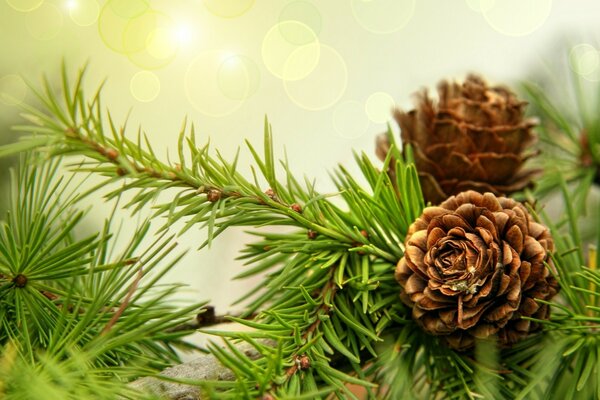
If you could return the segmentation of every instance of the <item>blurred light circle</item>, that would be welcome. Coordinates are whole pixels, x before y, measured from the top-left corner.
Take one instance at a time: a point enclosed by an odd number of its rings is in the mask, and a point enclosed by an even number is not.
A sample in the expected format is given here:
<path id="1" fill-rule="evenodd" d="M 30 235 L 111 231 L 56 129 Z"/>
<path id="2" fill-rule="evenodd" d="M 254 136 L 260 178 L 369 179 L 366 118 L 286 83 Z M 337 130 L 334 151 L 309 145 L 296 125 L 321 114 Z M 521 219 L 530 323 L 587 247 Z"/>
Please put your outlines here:
<path id="1" fill-rule="evenodd" d="M 260 83 L 260 72 L 258 66 L 251 58 L 241 55 L 234 55 L 225 59 L 220 65 L 217 72 L 217 81 L 220 91 L 227 97 L 234 100 L 243 100 L 250 97 L 258 90 Z"/>
<path id="2" fill-rule="evenodd" d="M 273 34 L 277 34 L 273 37 L 268 37 L 274 39 L 280 39 L 292 45 L 304 45 L 318 42 L 316 33 L 307 25 L 299 21 L 284 21 L 275 25 L 280 32 L 270 32 Z"/>
<path id="3" fill-rule="evenodd" d="M 102 8 L 98 20 L 98 28 L 100 36 L 105 44 L 111 49 L 119 53 L 125 54 L 126 52 L 124 41 L 124 33 L 130 21 L 135 18 L 141 16 L 145 13 L 151 11 L 147 0 L 109 0 Z"/>
<path id="4" fill-rule="evenodd" d="M 27 30 L 35 39 L 42 40 L 48 40 L 52 39 L 58 35 L 63 25 L 63 16 L 60 10 L 55 6 L 49 3 L 45 3 L 33 11 L 29 13 L 25 16 L 26 20 L 25 22 Z"/>
<path id="5" fill-rule="evenodd" d="M 109 0 L 106 6 L 110 7 L 112 12 L 116 15 L 121 17 L 127 19 L 133 18 L 139 16 L 150 9 L 149 0 Z"/>
<path id="6" fill-rule="evenodd" d="M 346 101 L 337 105 L 333 113 L 333 125 L 336 132 L 342 137 L 349 139 L 355 139 L 364 135 L 369 127 L 370 122 L 366 114 L 364 105 L 357 101 Z"/>
<path id="7" fill-rule="evenodd" d="M 27 93 L 27 86 L 23 79 L 19 76 L 14 74 L 9 74 L 0 78 L 0 101 L 4 104 L 12 106 L 17 105 L 22 103 Z"/>
<path id="8" fill-rule="evenodd" d="M 298 80 L 302 79 L 311 73 L 319 62 L 320 52 L 321 47 L 315 33 L 306 25 L 297 21 L 285 21 L 275 25 L 268 31 L 263 40 L 261 49 L 263 61 L 266 67 L 272 74 L 281 79 L 286 80 Z"/>
<path id="9" fill-rule="evenodd" d="M 306 26 L 317 36 L 318 36 L 322 28 L 322 17 L 317 7 L 306 1 L 294 1 L 285 6 L 281 12 L 279 18 L 279 22 L 292 21 L 296 21 Z M 306 44 L 312 40 L 311 35 L 298 35 L 293 25 L 280 25 L 280 30 L 283 37 L 291 43 L 301 45 Z M 295 42 L 300 39 L 300 42 Z"/>
<path id="10" fill-rule="evenodd" d="M 579 44 L 572 48 L 569 54 L 569 63 L 573 71 L 581 75 L 588 75 L 598 71 L 598 67 L 600 66 L 600 54 L 596 48 L 589 44 Z"/>
<path id="11" fill-rule="evenodd" d="M 155 99 L 160 92 L 161 86 L 159 78 L 153 73 L 149 71 L 138 71 L 132 78 L 130 82 L 130 90 L 133 97 L 140 102 L 149 102 Z"/>
<path id="12" fill-rule="evenodd" d="M 158 59 L 163 59 L 168 58 L 172 56 L 175 48 L 174 44 L 173 37 L 171 30 L 164 28 L 157 28 L 156 30 L 152 31 L 148 37 L 147 42 L 147 49 L 149 54 Z"/>
<path id="13" fill-rule="evenodd" d="M 168 18 L 165 15 L 153 10 L 150 10 L 134 18 L 129 19 L 122 36 L 123 44 L 125 53 L 133 53 L 141 51 L 147 48 L 149 42 L 158 29 L 159 19 Z"/>
<path id="14" fill-rule="evenodd" d="M 29 12 L 34 10 L 41 6 L 44 0 L 7 0 L 8 5 L 17 11 L 24 12 Z"/>
<path id="15" fill-rule="evenodd" d="M 178 45 L 175 39 L 175 27 L 171 18 L 164 14 L 153 10 L 150 10 L 137 17 L 130 19 L 123 33 L 123 39 L 124 51 L 133 63 L 145 69 L 155 69 L 165 66 L 173 60 L 178 50 Z"/>
<path id="16" fill-rule="evenodd" d="M 89 26 L 93 24 L 97 21 L 99 13 L 99 6 L 96 0 L 76 0 L 73 6 L 69 11 L 70 16 L 73 21 L 78 25 L 83 26 Z"/>
<path id="17" fill-rule="evenodd" d="M 231 54 L 224 51 L 207 51 L 199 55 L 191 62 L 186 71 L 184 79 L 186 96 L 195 109 L 205 115 L 216 117 L 222 117 L 230 114 L 241 106 L 251 90 L 250 74 L 246 74 L 238 75 L 240 86 L 232 93 L 241 99 L 233 99 L 224 94 L 222 89 L 219 86 L 219 72 L 224 62 L 230 58 Z M 221 77 L 221 81 L 225 78 Z"/>
<path id="18" fill-rule="evenodd" d="M 370 120 L 375 123 L 387 123 L 392 118 L 392 112 L 396 105 L 396 104 L 392 96 L 384 92 L 377 92 L 370 95 L 367 100 L 365 106 L 365 112 Z"/>
<path id="19" fill-rule="evenodd" d="M 98 20 L 98 28 L 101 39 L 110 49 L 119 53 L 126 53 L 123 41 L 123 35 L 128 23 L 132 17 L 120 15 L 113 6 L 113 4 L 120 4 L 120 0 L 111 0 L 104 5 L 100 13 Z M 127 3 L 127 0 L 123 0 L 123 3 Z M 146 11 L 145 9 L 142 13 Z"/>
<path id="20" fill-rule="evenodd" d="M 234 18 L 239 16 L 243 14 L 251 8 L 254 4 L 254 0 L 203 0 L 206 7 L 211 13 L 217 16 L 224 18 Z"/>
<path id="21" fill-rule="evenodd" d="M 547 19 L 551 11 L 552 5 L 552 0 L 504 0 L 500 1 L 492 0 L 480 0 L 483 17 L 492 28 L 501 33 L 510 36 L 524 36 L 533 32 L 542 26 Z"/>
<path id="22" fill-rule="evenodd" d="M 465 0 L 468 6 L 474 11 L 480 13 L 482 13 L 486 11 L 493 6 L 493 2 L 492 2 L 488 0 Z"/>
<path id="23" fill-rule="evenodd" d="M 348 77 L 346 63 L 339 53 L 331 47 L 325 45 L 321 45 L 319 61 L 315 69 L 303 78 L 299 80 L 284 80 L 284 87 L 287 94 L 294 103 L 303 108 L 310 110 L 322 110 L 333 106 L 342 96 L 346 90 Z M 303 53 L 304 45 L 295 51 Z M 295 59 L 290 56 L 290 60 Z"/>
<path id="24" fill-rule="evenodd" d="M 401 29 L 408 24 L 414 13 L 415 9 L 416 0 L 351 0 L 352 11 L 355 18 L 361 26 L 372 33 L 383 34 L 387 34 L 395 32 Z"/>

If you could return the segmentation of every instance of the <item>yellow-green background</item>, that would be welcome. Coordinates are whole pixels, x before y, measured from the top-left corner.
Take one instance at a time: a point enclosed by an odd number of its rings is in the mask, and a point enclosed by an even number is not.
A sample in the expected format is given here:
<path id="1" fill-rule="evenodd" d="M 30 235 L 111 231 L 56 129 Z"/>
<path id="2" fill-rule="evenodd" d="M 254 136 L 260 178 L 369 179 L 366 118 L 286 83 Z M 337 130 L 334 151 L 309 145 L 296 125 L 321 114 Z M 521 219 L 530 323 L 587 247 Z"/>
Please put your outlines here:
<path id="1" fill-rule="evenodd" d="M 208 139 L 228 157 L 247 138 L 259 144 L 265 114 L 273 125 L 277 150 L 283 156 L 283 146 L 296 173 L 316 179 L 319 190 L 333 190 L 326 173 L 338 163 L 351 164 L 351 148 L 373 153 L 373 136 L 385 129 L 393 105 L 410 106 L 411 93 L 424 86 L 432 86 L 443 77 L 462 77 L 469 71 L 481 72 L 492 82 L 517 82 L 540 66 L 543 59 L 552 59 L 556 43 L 568 37 L 593 37 L 600 17 L 600 2 L 589 0 L 565 1 L 547 0 L 205 0 L 0 0 L 0 114 L 5 124 L 16 120 L 16 103 L 34 98 L 21 79 L 36 82 L 42 73 L 55 80 L 62 59 L 73 73 L 88 60 L 90 88 L 107 78 L 104 102 L 119 122 L 130 112 L 129 126 L 135 130 L 140 123 L 161 155 L 176 144 L 176 136 L 184 117 L 195 124 L 200 137 Z M 220 312 L 227 310 L 229 302 L 247 288 L 247 282 L 231 282 L 229 278 L 241 270 L 234 254 L 248 237 L 239 231 L 225 233 L 210 250 L 189 253 L 171 279 L 191 284 L 189 296 L 212 300 Z M 590 75 L 600 66 L 600 58 L 594 45 L 582 43 L 573 49 L 571 64 L 579 73 Z M 94 199 L 89 223 L 100 225 L 110 208 Z M 199 232 L 190 232 L 180 240 L 182 247 L 196 248 L 204 236 Z M 125 235 L 132 232 L 131 218 L 126 220 Z"/>

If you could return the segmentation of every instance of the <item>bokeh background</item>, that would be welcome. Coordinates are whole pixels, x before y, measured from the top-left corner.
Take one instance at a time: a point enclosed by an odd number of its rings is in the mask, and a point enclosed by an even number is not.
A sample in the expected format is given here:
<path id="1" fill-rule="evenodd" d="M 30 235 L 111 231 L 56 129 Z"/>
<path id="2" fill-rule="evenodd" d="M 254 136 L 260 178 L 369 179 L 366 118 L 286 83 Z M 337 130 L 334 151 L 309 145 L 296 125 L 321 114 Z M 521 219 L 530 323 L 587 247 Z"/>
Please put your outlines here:
<path id="1" fill-rule="evenodd" d="M 592 76 L 600 66 L 600 56 L 593 40 L 600 15 L 600 3 L 593 0 L 562 1 L 542 0 L 210 0 L 0 0 L 0 141 L 15 140 L 8 127 L 18 121 L 19 103 L 36 101 L 25 81 L 36 83 L 44 73 L 51 81 L 58 78 L 62 61 L 73 74 L 88 61 L 88 84 L 90 91 L 106 78 L 104 102 L 117 122 L 128 116 L 131 134 L 141 125 L 158 151 L 166 156 L 169 148 L 173 149 L 184 117 L 195 124 L 200 140 L 208 140 L 227 157 L 231 157 L 246 138 L 260 145 L 265 114 L 273 126 L 277 152 L 283 157 L 285 147 L 293 171 L 314 179 L 322 193 L 334 190 L 327 175 L 338 163 L 352 166 L 352 149 L 374 154 L 374 136 L 386 129 L 392 107 L 410 107 L 412 93 L 423 87 L 433 87 L 440 78 L 460 78 L 469 72 L 482 73 L 490 82 L 515 84 L 554 63 L 568 40 L 571 47 L 569 63 L 579 73 Z M 249 287 L 249 282 L 230 281 L 243 268 L 235 259 L 236 253 L 249 238 L 241 231 L 226 232 L 209 250 L 194 251 L 204 238 L 200 231 L 191 231 L 179 239 L 182 248 L 192 249 L 169 279 L 190 284 L 186 297 L 211 300 L 219 312 L 234 311 L 229 304 Z M 98 229 L 112 207 L 91 198 L 88 229 Z M 124 236 L 134 232 L 129 213 L 125 213 Z M 1 164 L 1 176 L 6 177 L 6 164 Z M 247 153 L 242 152 L 242 162 L 248 162 Z"/>

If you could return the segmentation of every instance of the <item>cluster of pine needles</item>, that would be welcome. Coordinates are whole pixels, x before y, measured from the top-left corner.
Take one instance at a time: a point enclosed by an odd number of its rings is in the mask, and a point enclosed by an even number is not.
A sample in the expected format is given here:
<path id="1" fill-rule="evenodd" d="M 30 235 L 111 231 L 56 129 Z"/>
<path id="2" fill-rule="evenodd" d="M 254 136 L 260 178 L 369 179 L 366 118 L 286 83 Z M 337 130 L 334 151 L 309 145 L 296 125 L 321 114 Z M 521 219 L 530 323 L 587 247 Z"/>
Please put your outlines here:
<path id="1" fill-rule="evenodd" d="M 24 133 L 18 142 L 0 147 L 0 156 L 23 152 L 19 165 L 13 172 L 10 206 L 0 226 L 0 398 L 106 399 L 151 397 L 126 383 L 139 377 L 151 376 L 179 362 L 180 351 L 195 348 L 184 339 L 191 330 L 179 329 L 206 306 L 202 302 L 181 307 L 171 299 L 181 286 L 162 283 L 162 277 L 176 265 L 184 253 L 176 249 L 175 237 L 194 227 L 204 229 L 208 239 L 198 247 L 207 247 L 228 227 L 246 227 L 256 238 L 244 247 L 238 259 L 244 266 L 237 278 L 258 277 L 260 283 L 237 301 L 244 313 L 226 318 L 251 329 L 226 331 L 205 330 L 214 338 L 206 349 L 235 374 L 235 381 L 196 381 L 206 399 L 357 399 L 356 386 L 370 399 L 600 399 L 600 341 L 596 331 L 600 325 L 600 274 L 597 270 L 599 234 L 590 242 L 579 227 L 590 192 L 598 180 L 600 157 L 600 116 L 584 110 L 597 110 L 600 100 L 580 90 L 572 91 L 578 113 L 568 114 L 535 84 L 524 86 L 536 115 L 540 116 L 543 153 L 539 158 L 546 172 L 536 191 L 523 193 L 538 208 L 531 210 L 552 230 L 557 250 L 553 256 L 562 292 L 551 304 L 552 314 L 541 333 L 503 350 L 491 340 L 480 341 L 473 352 L 462 353 L 451 350 L 437 338 L 424 334 L 398 296 L 400 289 L 394 278 L 395 263 L 403 256 L 405 232 L 425 207 L 410 149 L 400 152 L 390 131 L 391 150 L 382 165 L 366 154 L 354 154 L 363 177 L 357 178 L 341 165 L 331 173 L 337 193 L 319 193 L 312 179 L 298 179 L 286 160 L 276 160 L 271 127 L 266 119 L 261 149 L 246 141 L 245 148 L 254 157 L 250 175 L 245 177 L 238 169 L 238 155 L 229 161 L 205 144 L 197 144 L 194 128 L 184 123 L 177 140 L 177 161 L 160 160 L 142 130 L 132 137 L 125 124 L 118 125 L 101 102 L 101 88 L 88 97 L 83 91 L 85 68 L 73 80 L 64 68 L 59 88 L 44 80 L 35 106 L 23 106 L 24 124 L 15 128 Z M 80 201 L 91 196 L 101 196 L 114 207 L 100 231 L 82 237 L 80 226 L 85 216 Z M 149 213 L 128 241 L 119 240 L 120 223 L 114 214 L 123 207 L 135 214 Z M 548 217 L 540 205 L 549 196 L 562 197 L 563 215 Z M 81 177 L 91 175 L 103 178 L 96 186 L 83 185 Z M 241 341 L 255 350 L 257 360 L 238 349 Z M 584 79 L 572 73 L 573 88 L 579 88 Z M 279 234 L 263 227 L 282 227 Z"/>

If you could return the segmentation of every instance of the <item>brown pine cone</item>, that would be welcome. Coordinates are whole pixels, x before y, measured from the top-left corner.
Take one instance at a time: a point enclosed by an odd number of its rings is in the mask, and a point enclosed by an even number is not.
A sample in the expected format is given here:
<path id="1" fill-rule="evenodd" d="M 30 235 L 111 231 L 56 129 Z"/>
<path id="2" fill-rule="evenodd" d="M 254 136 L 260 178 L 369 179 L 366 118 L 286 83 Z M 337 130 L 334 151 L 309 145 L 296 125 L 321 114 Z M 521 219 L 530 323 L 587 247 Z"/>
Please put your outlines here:
<path id="1" fill-rule="evenodd" d="M 523 205 L 509 198 L 496 196 L 491 193 L 480 194 L 474 191 L 467 191 L 451 197 L 437 207 L 427 207 L 419 218 L 410 226 L 406 237 L 404 257 L 398 263 L 395 276 L 403 289 L 400 296 L 403 302 L 411 307 L 413 318 L 430 334 L 444 336 L 451 347 L 462 351 L 474 346 L 475 338 L 486 338 L 495 334 L 501 345 L 511 345 L 539 328 L 539 324 L 519 318 L 524 316 L 547 320 L 550 311 L 547 305 L 538 303 L 534 299 L 549 300 L 559 291 L 558 283 L 544 263 L 553 266 L 549 256 L 555 246 L 547 228 L 533 220 Z"/>
<path id="2" fill-rule="evenodd" d="M 535 120 L 523 118 L 526 102 L 518 100 L 512 92 L 502 87 L 489 88 L 482 79 L 470 74 L 462 85 L 455 82 L 442 81 L 438 86 L 439 101 L 435 103 L 425 91 L 418 95 L 417 108 L 409 112 L 396 109 L 394 116 L 400 127 L 402 143 L 413 146 L 416 165 L 425 199 L 433 204 L 438 204 L 450 196 L 466 190 L 475 190 L 481 193 L 491 192 L 497 195 L 506 195 L 523 189 L 531 184 L 534 171 L 522 169 L 523 164 L 533 154 L 525 152 L 536 139 L 532 129 L 536 124 Z"/>

